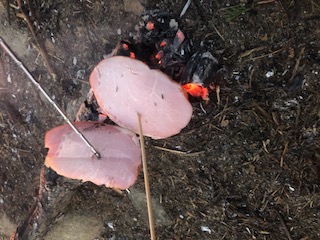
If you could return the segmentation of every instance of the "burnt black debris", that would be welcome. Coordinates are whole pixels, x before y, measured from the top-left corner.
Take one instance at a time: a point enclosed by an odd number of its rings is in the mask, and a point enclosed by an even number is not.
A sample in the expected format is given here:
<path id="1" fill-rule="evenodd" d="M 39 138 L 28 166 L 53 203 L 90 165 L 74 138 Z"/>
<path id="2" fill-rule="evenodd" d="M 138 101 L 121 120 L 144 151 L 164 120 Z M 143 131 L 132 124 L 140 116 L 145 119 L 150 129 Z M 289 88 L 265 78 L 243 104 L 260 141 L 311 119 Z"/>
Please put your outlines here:
<path id="1" fill-rule="evenodd" d="M 191 59 L 188 62 L 184 69 L 184 73 L 181 79 L 181 84 L 186 84 L 191 82 L 197 84 L 203 85 L 204 87 L 208 87 L 213 83 L 215 79 L 215 75 L 217 75 L 222 68 L 219 63 L 216 57 L 213 56 L 211 52 L 205 49 L 201 49 L 192 55 Z"/>
<path id="2" fill-rule="evenodd" d="M 203 43 L 193 49 L 199 49 L 192 53 L 192 46 L 189 39 L 185 35 L 179 27 L 179 21 L 173 14 L 159 10 L 150 10 L 143 13 L 141 17 L 140 27 L 136 36 L 133 37 L 128 40 L 121 40 L 111 54 L 112 56 L 117 55 L 132 57 L 147 63 L 150 68 L 157 68 L 169 75 L 174 80 L 182 84 L 193 83 L 207 87 L 215 80 L 214 76 L 221 68 L 217 58 L 213 56 L 212 51 Z"/>
<path id="3" fill-rule="evenodd" d="M 146 61 L 151 68 L 158 68 L 170 76 L 175 80 L 179 82 L 184 68 L 191 56 L 190 43 L 189 39 L 185 37 L 184 33 L 180 30 L 178 21 L 172 14 L 158 10 L 151 11 L 147 11 L 142 14 L 142 20 L 138 34 L 137 43 L 151 49 L 151 54 Z"/>
<path id="4" fill-rule="evenodd" d="M 151 10 L 142 14 L 142 20 L 136 42 L 151 49 L 149 59 L 139 59 L 146 62 L 150 61 L 152 62 L 148 65 L 153 68 L 158 68 L 170 76 L 174 80 L 182 84 L 193 83 L 206 87 L 213 83 L 214 75 L 221 67 L 216 57 L 213 56 L 212 52 L 203 42 L 198 46 L 192 46 L 191 42 L 185 35 L 179 26 L 179 18 L 170 13 L 164 12 L 160 10 Z M 198 50 L 193 52 L 192 48 Z"/>
<path id="5" fill-rule="evenodd" d="M 221 79 L 222 67 L 217 57 L 213 55 L 212 44 L 208 44 L 201 42 L 200 46 L 192 46 L 191 42 L 179 27 L 179 18 L 173 14 L 159 10 L 150 10 L 144 12 L 141 17 L 141 21 L 139 24 L 139 29 L 135 36 L 125 39 L 119 41 L 116 46 L 110 54 L 105 57 L 116 56 L 125 56 L 137 59 L 143 61 L 152 69 L 159 69 L 171 77 L 175 81 L 183 85 L 191 83 L 200 86 L 200 92 L 199 89 L 197 95 L 193 95 L 193 100 L 208 100 L 208 94 L 213 90 L 219 79 Z M 87 120 L 90 119 L 97 119 L 97 112 L 88 115 L 92 108 L 90 102 L 95 102 L 93 98 L 81 107 L 83 111 L 79 111 L 77 115 L 77 119 Z M 82 112 L 86 115 L 82 118 Z M 188 93 L 192 95 L 186 88 L 185 89 Z M 192 49 L 198 49 L 193 52 Z"/>

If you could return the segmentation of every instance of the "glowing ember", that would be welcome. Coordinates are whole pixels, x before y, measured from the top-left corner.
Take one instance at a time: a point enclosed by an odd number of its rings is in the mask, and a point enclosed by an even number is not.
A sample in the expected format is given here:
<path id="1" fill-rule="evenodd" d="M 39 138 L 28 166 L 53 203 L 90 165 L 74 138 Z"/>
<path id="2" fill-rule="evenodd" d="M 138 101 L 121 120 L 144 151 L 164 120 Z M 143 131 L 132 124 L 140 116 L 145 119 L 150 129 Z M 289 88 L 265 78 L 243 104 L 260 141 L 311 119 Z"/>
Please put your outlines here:
<path id="1" fill-rule="evenodd" d="M 130 49 L 129 48 L 129 46 L 128 45 L 124 43 L 123 45 L 122 43 L 123 48 L 126 50 Z"/>
<path id="2" fill-rule="evenodd" d="M 185 37 L 182 31 L 179 29 L 176 34 L 176 38 L 177 37 L 180 44 L 185 40 Z"/>
<path id="3" fill-rule="evenodd" d="M 163 51 L 159 51 L 155 56 L 155 57 L 157 60 L 161 60 L 161 59 L 163 56 Z"/>
<path id="4" fill-rule="evenodd" d="M 146 29 L 150 31 L 154 29 L 154 23 L 150 21 L 146 24 Z"/>
<path id="5" fill-rule="evenodd" d="M 135 59 L 136 57 L 134 52 L 130 52 L 130 58 L 131 58 Z"/>
<path id="6" fill-rule="evenodd" d="M 160 47 L 164 47 L 167 43 L 167 42 L 163 40 L 160 44 Z"/>
<path id="7" fill-rule="evenodd" d="M 187 83 L 189 84 L 185 84 L 182 86 L 184 90 L 192 96 L 195 97 L 202 97 L 203 100 L 209 100 L 208 94 L 208 89 L 198 84 L 192 83 Z"/>

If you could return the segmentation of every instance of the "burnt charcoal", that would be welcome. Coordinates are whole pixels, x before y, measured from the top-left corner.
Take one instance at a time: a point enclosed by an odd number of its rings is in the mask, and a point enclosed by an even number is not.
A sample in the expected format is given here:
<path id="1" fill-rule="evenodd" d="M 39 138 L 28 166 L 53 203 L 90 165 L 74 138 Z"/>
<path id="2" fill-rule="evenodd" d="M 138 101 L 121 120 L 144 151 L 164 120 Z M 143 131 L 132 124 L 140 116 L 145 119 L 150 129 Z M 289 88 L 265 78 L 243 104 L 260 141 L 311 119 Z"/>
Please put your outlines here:
<path id="1" fill-rule="evenodd" d="M 99 114 L 100 112 L 98 111 L 99 107 L 94 96 L 92 91 L 89 91 L 87 98 L 81 105 L 76 115 L 75 121 L 79 122 L 80 121 L 99 121 Z"/>
<path id="2" fill-rule="evenodd" d="M 76 121 L 99 121 L 99 112 L 97 111 L 98 107 L 97 103 L 95 102 L 91 102 L 90 104 L 87 100 L 82 103 L 78 112 L 77 113 L 76 117 Z"/>
<path id="3" fill-rule="evenodd" d="M 158 42 L 164 39 L 170 38 L 174 38 L 178 29 L 178 23 L 176 19 L 173 14 L 159 10 L 151 10 L 149 11 L 145 11 L 142 15 L 142 19 L 143 21 L 140 25 L 139 35 L 138 37 L 142 43 L 148 46 L 154 46 Z"/>
<path id="4" fill-rule="evenodd" d="M 304 85 L 306 80 L 305 79 L 304 75 L 303 75 L 299 73 L 297 75 L 293 77 L 291 81 L 289 81 L 288 88 L 288 92 L 292 94 L 297 94 L 301 91 L 302 91 Z"/>
<path id="5" fill-rule="evenodd" d="M 142 21 L 140 24 L 140 28 L 136 37 L 133 37 L 128 40 L 121 40 L 109 56 L 126 56 L 140 60 L 146 63 L 150 68 L 159 69 L 169 75 L 175 80 L 179 82 L 182 75 L 183 69 L 191 56 L 190 45 L 189 39 L 185 37 L 184 33 L 178 28 L 178 20 L 172 14 L 158 10 L 151 11 L 147 11 L 142 14 Z"/>
<path id="6" fill-rule="evenodd" d="M 198 85 L 198 87 L 184 86 L 184 89 L 190 94 L 197 98 L 202 97 L 203 100 L 209 100 L 208 94 L 210 90 L 214 89 L 214 87 L 222 77 L 222 68 L 217 58 L 212 55 L 212 44 L 206 44 L 202 41 L 199 47 L 193 46 L 193 49 L 200 49 L 194 53 L 192 53 L 190 41 L 181 30 L 177 19 L 173 14 L 159 10 L 146 11 L 142 15 L 142 21 L 136 37 L 133 37 L 128 40 L 121 40 L 109 56 L 125 56 L 137 59 L 143 61 L 152 69 L 159 69 L 171 77 L 175 81 L 183 85 L 191 83 Z"/>
<path id="7" fill-rule="evenodd" d="M 130 51 L 129 46 L 133 45 L 132 44 L 129 40 L 121 40 L 113 50 L 111 54 L 109 55 L 114 56 L 125 56 L 130 57 Z"/>
<path id="8" fill-rule="evenodd" d="M 117 45 L 110 55 L 113 56 L 125 56 L 137 59 L 147 63 L 149 62 L 150 57 L 155 50 L 155 48 L 150 48 L 149 46 L 145 46 L 144 44 L 139 42 L 135 43 L 133 39 L 129 39 L 131 40 L 121 40 Z"/>
<path id="9" fill-rule="evenodd" d="M 75 97 L 79 97 L 79 92 L 81 88 L 81 85 L 77 82 L 75 80 L 69 79 L 64 79 L 66 80 L 62 80 L 61 85 L 63 90 L 67 95 Z"/>
<path id="10" fill-rule="evenodd" d="M 199 50 L 193 54 L 192 54 L 190 41 L 180 29 L 178 21 L 173 14 L 168 13 L 157 10 L 147 11 L 142 15 L 143 22 L 139 31 L 138 40 L 145 48 L 149 47 L 151 54 L 145 62 L 152 68 L 158 68 L 165 73 L 172 77 L 172 79 L 182 84 L 193 83 L 198 84 L 204 87 L 208 87 L 217 80 L 214 79 L 220 78 L 217 73 L 222 68 L 217 58 L 212 55 L 210 49 L 202 42 Z"/>
<path id="11" fill-rule="evenodd" d="M 191 58 L 188 62 L 184 70 L 184 72 L 181 80 L 181 84 L 193 83 L 206 87 L 208 87 L 214 82 L 215 76 L 222 67 L 219 63 L 217 59 L 217 58 L 214 57 L 210 51 L 204 50 L 202 49 L 193 54 Z"/>
<path id="12" fill-rule="evenodd" d="M 160 69 L 161 70 L 172 77 L 175 80 L 179 82 L 181 78 L 183 70 L 191 55 L 190 47 L 190 43 L 183 33 L 180 29 L 178 29 L 174 38 L 170 38 L 164 39 L 159 43 L 157 43 L 156 47 L 158 52 L 153 59 L 153 64 L 158 64 Z"/>
<path id="13" fill-rule="evenodd" d="M 151 54 L 146 61 L 151 68 L 158 68 L 170 76 L 176 81 L 180 81 L 183 70 L 184 67 L 191 55 L 190 46 L 190 42 L 179 28 L 178 20 L 174 16 L 173 14 L 162 12 L 160 10 L 146 11 L 142 16 L 143 22 L 140 29 L 138 39 L 140 45 L 146 48 L 149 47 Z"/>

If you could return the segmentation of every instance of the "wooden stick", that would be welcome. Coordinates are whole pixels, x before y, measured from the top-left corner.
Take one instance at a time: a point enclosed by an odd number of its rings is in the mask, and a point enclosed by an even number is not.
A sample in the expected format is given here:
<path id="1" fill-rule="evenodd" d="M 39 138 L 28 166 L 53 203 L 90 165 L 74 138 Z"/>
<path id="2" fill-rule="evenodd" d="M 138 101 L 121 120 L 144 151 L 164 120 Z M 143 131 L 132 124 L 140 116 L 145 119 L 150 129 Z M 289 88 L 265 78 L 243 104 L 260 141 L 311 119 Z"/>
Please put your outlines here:
<path id="1" fill-rule="evenodd" d="M 175 154 L 187 156 L 193 157 L 191 156 L 197 156 L 201 154 L 205 153 L 205 151 L 194 152 L 190 153 L 182 151 L 166 148 L 158 146 L 153 146 L 154 148 L 164 151 L 169 152 Z"/>
<path id="2" fill-rule="evenodd" d="M 139 132 L 141 152 L 142 156 L 142 161 L 144 176 L 145 187 L 147 204 L 148 216 L 149 220 L 149 224 L 150 230 L 151 240 L 156 240 L 156 237 L 154 227 L 153 217 L 151 204 L 151 200 L 149 182 L 148 177 L 147 164 L 145 151 L 144 138 L 143 134 L 141 120 L 141 116 L 139 112 L 138 114 Z"/>
<path id="3" fill-rule="evenodd" d="M 292 240 L 292 238 L 289 230 L 285 222 L 284 221 L 284 220 L 281 214 L 278 212 L 278 214 L 280 221 L 285 233 L 287 236 L 288 240 Z"/>
<path id="4" fill-rule="evenodd" d="M 49 57 L 42 43 L 38 38 L 34 29 L 33 24 L 28 16 L 24 11 L 23 9 L 23 5 L 22 0 L 17 0 L 18 5 L 23 18 L 27 24 L 30 30 L 35 41 L 39 51 L 48 69 L 54 80 L 56 80 L 57 76 L 57 74 L 55 70 L 50 62 Z"/>
<path id="5" fill-rule="evenodd" d="M 11 25 L 10 10 L 10 0 L 6 0 L 6 11 L 8 20 L 9 26 Z"/>

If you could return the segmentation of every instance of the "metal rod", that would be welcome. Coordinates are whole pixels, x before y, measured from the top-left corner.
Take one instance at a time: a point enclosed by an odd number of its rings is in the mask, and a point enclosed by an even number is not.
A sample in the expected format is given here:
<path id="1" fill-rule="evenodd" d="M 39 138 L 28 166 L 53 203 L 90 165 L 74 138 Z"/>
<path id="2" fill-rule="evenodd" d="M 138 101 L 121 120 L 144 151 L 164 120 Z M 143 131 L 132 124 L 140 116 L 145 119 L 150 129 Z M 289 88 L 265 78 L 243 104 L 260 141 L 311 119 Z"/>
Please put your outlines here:
<path id="1" fill-rule="evenodd" d="M 190 6 L 190 5 L 192 1 L 193 0 L 187 0 L 187 1 L 182 10 L 180 14 L 180 18 L 182 18 Z"/>
<path id="2" fill-rule="evenodd" d="M 59 107 L 51 98 L 47 93 L 41 86 L 33 77 L 21 61 L 19 61 L 12 51 L 10 49 L 6 44 L 2 38 L 0 36 L 0 44 L 1 46 L 9 55 L 15 62 L 26 74 L 32 82 L 42 93 L 47 99 L 54 107 L 68 124 L 90 149 L 94 154 L 96 157 L 101 158 L 100 154 L 85 137 L 75 126 L 68 118 Z"/>

